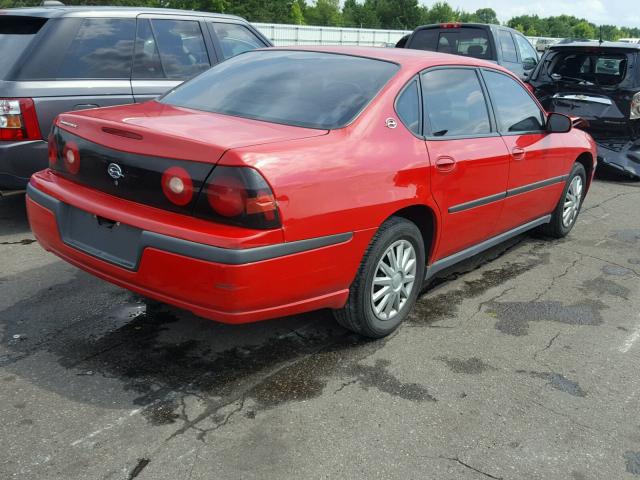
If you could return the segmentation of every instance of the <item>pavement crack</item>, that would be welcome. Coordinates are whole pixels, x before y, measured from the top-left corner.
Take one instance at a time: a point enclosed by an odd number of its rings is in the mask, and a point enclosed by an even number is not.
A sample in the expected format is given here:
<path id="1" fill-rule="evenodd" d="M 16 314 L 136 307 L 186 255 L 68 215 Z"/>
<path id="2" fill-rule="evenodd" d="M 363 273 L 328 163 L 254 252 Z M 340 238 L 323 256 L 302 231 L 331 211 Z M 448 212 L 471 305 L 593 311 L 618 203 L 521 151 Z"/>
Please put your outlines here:
<path id="1" fill-rule="evenodd" d="M 442 456 L 441 458 L 458 463 L 460 465 L 484 476 L 496 480 L 503 480 L 503 477 L 498 477 L 491 474 L 478 469 L 467 463 L 461 460 L 457 457 L 450 457 Z"/>
<path id="2" fill-rule="evenodd" d="M 342 384 L 339 388 L 334 391 L 334 395 L 338 393 L 348 386 L 352 385 L 358 382 L 356 381 L 358 380 L 353 380 L 346 382 L 342 383 Z"/>
<path id="3" fill-rule="evenodd" d="M 550 292 L 560 279 L 568 275 L 571 270 L 579 263 L 582 258 L 580 257 L 575 260 L 560 274 L 552 277 L 551 282 L 547 285 L 546 289 L 536 296 L 532 302 L 537 302 L 541 300 L 546 294 Z"/>
<path id="4" fill-rule="evenodd" d="M 617 194 L 604 200 L 597 204 L 589 206 L 588 208 L 583 209 L 583 212 L 589 212 L 594 209 L 602 206 L 621 197 L 631 195 L 635 195 L 640 194 L 640 192 L 636 191 L 631 191 L 633 192 L 625 192 Z"/>

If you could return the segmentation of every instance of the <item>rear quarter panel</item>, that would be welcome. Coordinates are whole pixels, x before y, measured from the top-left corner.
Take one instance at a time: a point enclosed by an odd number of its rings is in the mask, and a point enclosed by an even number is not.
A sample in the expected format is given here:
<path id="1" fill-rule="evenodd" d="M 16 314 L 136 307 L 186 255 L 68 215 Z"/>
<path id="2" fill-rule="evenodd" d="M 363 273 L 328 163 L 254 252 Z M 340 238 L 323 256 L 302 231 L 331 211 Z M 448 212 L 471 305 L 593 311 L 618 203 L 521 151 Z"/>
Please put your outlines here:
<path id="1" fill-rule="evenodd" d="M 273 188 L 282 214 L 285 240 L 291 241 L 338 233 L 372 229 L 371 235 L 394 212 L 411 205 L 425 205 L 436 211 L 429 188 L 430 167 L 425 142 L 411 134 L 399 120 L 396 129 L 386 128 L 386 118 L 398 118 L 393 106 L 396 93 L 401 85 L 378 97 L 351 126 L 331 132 L 325 136 L 229 151 L 221 159 L 220 164 L 235 165 L 244 164 L 252 166 L 261 172 Z"/>

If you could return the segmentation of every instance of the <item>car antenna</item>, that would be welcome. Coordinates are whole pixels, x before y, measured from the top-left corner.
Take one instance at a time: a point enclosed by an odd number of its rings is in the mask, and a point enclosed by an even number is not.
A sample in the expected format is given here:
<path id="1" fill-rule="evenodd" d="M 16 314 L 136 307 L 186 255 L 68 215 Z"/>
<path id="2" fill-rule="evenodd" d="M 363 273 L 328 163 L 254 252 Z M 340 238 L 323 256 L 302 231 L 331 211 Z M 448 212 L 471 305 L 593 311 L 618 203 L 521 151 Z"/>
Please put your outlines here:
<path id="1" fill-rule="evenodd" d="M 602 45 L 603 41 L 603 27 L 604 26 L 600 25 L 600 31 L 599 40 L 599 44 Z"/>

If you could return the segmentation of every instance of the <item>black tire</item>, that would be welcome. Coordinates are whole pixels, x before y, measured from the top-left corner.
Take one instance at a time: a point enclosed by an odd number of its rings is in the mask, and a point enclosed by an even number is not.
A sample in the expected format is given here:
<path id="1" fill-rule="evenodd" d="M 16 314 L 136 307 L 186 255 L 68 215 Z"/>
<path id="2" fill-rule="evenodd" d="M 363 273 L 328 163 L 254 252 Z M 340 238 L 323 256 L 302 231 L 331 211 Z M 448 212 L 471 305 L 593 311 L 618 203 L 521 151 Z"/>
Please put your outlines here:
<path id="1" fill-rule="evenodd" d="M 425 268 L 425 250 L 424 241 L 420 232 L 416 225 L 410 221 L 400 217 L 391 217 L 377 231 L 365 253 L 361 264 L 351 287 L 348 301 L 342 309 L 334 310 L 334 316 L 340 325 L 361 335 L 372 338 L 381 338 L 390 334 L 397 328 L 408 315 L 414 306 L 422 286 Z M 399 240 L 406 240 L 412 245 L 415 253 L 416 261 L 415 281 L 408 296 L 393 318 L 382 320 L 375 314 L 372 302 L 372 285 L 380 261 L 390 247 Z"/>
<path id="2" fill-rule="evenodd" d="M 576 162 L 574 165 L 568 178 L 559 201 L 552 215 L 551 222 L 540 227 L 540 232 L 547 236 L 555 238 L 563 238 L 572 230 L 577 220 L 584 198 L 586 191 L 586 172 L 584 166 L 580 163 Z M 565 202 L 570 186 L 577 176 L 581 177 L 583 188 L 579 204 L 577 213 L 569 225 L 565 225 L 563 221 L 563 211 Z"/>

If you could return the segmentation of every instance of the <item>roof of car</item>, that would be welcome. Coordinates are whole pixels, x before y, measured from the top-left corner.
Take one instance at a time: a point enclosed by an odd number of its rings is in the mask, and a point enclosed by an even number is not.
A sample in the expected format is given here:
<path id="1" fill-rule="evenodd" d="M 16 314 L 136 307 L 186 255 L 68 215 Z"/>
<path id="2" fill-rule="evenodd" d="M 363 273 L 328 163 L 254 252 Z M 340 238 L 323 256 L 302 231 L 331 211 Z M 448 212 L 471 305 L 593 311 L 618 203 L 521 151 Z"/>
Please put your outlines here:
<path id="1" fill-rule="evenodd" d="M 448 54 L 422 50 L 399 48 L 363 47 L 331 46 L 291 46 L 289 47 L 277 47 L 268 49 L 320 52 L 364 57 L 393 62 L 408 67 L 427 68 L 431 66 L 452 65 L 475 66 L 482 66 L 494 68 L 507 71 L 495 63 L 465 56 Z"/>
<path id="2" fill-rule="evenodd" d="M 483 23 L 463 22 L 440 22 L 442 23 L 431 24 L 427 24 L 416 27 L 415 31 L 423 29 L 440 28 L 444 25 L 449 26 L 446 28 L 451 28 L 450 25 L 456 25 L 456 28 L 466 27 L 481 28 L 499 28 L 508 30 L 513 31 L 517 31 L 514 29 L 503 25 Z"/>
<path id="3" fill-rule="evenodd" d="M 640 50 L 640 44 L 636 44 L 623 42 L 616 42 L 606 41 L 602 42 L 596 41 L 576 41 L 574 42 L 564 43 L 552 45 L 549 49 L 557 50 L 561 49 L 582 48 L 598 48 L 621 49 Z"/>
<path id="4" fill-rule="evenodd" d="M 108 7 L 90 6 L 50 6 L 48 7 L 16 8 L 6 9 L 0 9 L 0 15 L 13 15 L 43 17 L 49 18 L 60 17 L 87 17 L 104 16 L 135 17 L 141 14 L 158 14 L 178 16 L 200 16 L 231 19 L 236 20 L 247 21 L 237 16 L 216 13 L 164 8 L 122 7 L 106 6 Z"/>

